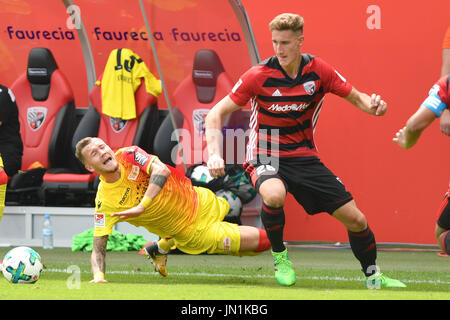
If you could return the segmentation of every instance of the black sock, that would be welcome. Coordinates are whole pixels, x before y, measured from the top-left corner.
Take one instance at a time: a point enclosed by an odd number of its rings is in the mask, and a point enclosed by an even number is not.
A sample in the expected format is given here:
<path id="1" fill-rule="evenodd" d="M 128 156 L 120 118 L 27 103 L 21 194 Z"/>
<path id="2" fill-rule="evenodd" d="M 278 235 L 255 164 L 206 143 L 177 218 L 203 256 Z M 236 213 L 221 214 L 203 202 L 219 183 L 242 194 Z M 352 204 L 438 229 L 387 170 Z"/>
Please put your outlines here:
<path id="1" fill-rule="evenodd" d="M 261 219 L 264 226 L 272 247 L 272 251 L 277 252 L 281 252 L 286 249 L 283 242 L 283 233 L 285 222 L 285 217 L 283 207 L 276 208 L 268 206 L 263 203 L 261 214 Z"/>
<path id="2" fill-rule="evenodd" d="M 445 253 L 449 255 L 450 255 L 450 230 L 446 230 L 441 237 L 441 246 L 444 252 Z"/>
<path id="3" fill-rule="evenodd" d="M 363 231 L 359 232 L 354 232 L 348 231 L 348 235 L 351 248 L 355 256 L 361 264 L 362 270 L 366 276 L 370 276 L 376 272 L 376 260 L 377 254 L 376 243 L 375 238 L 373 233 L 368 226 L 367 229 Z"/>

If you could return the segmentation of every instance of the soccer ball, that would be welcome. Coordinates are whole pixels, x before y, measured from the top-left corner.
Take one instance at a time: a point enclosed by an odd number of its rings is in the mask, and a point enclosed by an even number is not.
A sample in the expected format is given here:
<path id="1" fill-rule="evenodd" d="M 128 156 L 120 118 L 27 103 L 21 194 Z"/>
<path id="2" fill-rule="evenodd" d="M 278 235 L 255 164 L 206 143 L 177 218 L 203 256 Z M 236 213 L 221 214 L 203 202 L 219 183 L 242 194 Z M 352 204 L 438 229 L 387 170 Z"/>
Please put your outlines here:
<path id="1" fill-rule="evenodd" d="M 198 183 L 207 184 L 213 180 L 214 178 L 210 175 L 208 167 L 205 165 L 197 165 L 193 170 L 190 176 L 191 180 Z"/>
<path id="2" fill-rule="evenodd" d="M 242 211 L 243 204 L 239 197 L 237 196 L 232 192 L 228 190 L 220 190 L 216 192 L 216 196 L 225 198 L 226 199 L 228 203 L 230 208 L 228 213 L 224 219 L 224 221 L 241 224 L 240 218 Z"/>
<path id="3" fill-rule="evenodd" d="M 42 260 L 39 254 L 34 250 L 28 247 L 22 246 L 13 249 L 8 252 L 5 256 L 3 260 L 2 267 L 2 271 L 4 276 L 9 282 L 14 283 L 33 283 L 37 281 L 43 268 Z"/>

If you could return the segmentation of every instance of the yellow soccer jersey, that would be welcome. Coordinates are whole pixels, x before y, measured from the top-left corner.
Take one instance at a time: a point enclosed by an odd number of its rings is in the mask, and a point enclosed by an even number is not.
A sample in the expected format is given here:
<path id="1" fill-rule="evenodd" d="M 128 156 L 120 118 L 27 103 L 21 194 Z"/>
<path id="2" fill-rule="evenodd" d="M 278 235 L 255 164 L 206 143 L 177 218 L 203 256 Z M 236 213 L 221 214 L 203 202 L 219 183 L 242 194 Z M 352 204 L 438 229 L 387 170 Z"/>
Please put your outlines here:
<path id="1" fill-rule="evenodd" d="M 119 180 L 113 183 L 107 183 L 100 177 L 101 181 L 99 185 L 96 197 L 95 217 L 94 226 L 95 224 L 94 237 L 102 236 L 111 234 L 114 225 L 119 222 L 125 221 L 137 226 L 143 226 L 150 232 L 163 237 L 170 237 L 188 231 L 189 227 L 196 218 L 199 204 L 198 195 L 190 180 L 177 170 L 169 166 L 171 173 L 165 185 L 154 199 L 144 213 L 137 217 L 123 220 L 117 216 L 111 217 L 112 213 L 124 211 L 138 205 L 142 199 L 149 184 L 149 174 L 152 162 L 157 157 L 148 153 L 136 146 L 119 149 L 116 153 L 116 158 L 121 168 L 121 176 Z"/>
<path id="2" fill-rule="evenodd" d="M 156 97 L 160 96 L 161 90 L 161 82 L 151 73 L 143 60 L 135 53 L 131 50 L 126 48 L 115 49 L 110 53 L 101 82 L 102 92 L 102 113 L 111 117 L 127 120 L 136 118 L 135 92 L 141 83 L 141 78 L 144 78 L 146 91 Z"/>

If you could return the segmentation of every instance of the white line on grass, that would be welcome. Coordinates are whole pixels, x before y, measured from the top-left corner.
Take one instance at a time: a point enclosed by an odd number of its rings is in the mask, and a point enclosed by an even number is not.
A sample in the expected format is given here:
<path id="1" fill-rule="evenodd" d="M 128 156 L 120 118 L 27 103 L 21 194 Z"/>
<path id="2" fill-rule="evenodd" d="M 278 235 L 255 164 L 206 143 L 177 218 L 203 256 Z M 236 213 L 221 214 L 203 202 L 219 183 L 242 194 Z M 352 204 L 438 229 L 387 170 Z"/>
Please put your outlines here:
<path id="1" fill-rule="evenodd" d="M 228 274 L 206 273 L 200 273 L 172 272 L 168 275 L 183 276 L 206 277 L 217 277 L 224 278 L 222 277 L 245 278 L 274 278 L 270 275 L 244 275 Z M 313 276 L 305 277 L 297 276 L 296 278 L 300 280 L 313 280 L 336 281 L 363 281 L 364 279 L 360 277 L 352 278 L 341 277 L 335 276 Z M 121 270 L 123 271 L 116 270 L 106 272 L 109 274 L 141 275 L 158 275 L 158 272 L 133 271 Z M 437 280 L 400 280 L 403 282 L 408 283 L 421 284 L 425 283 L 438 285 L 439 284 L 445 284 L 450 285 L 450 281 L 444 281 L 439 279 Z M 44 269 L 44 272 L 66 273 L 71 274 L 65 269 L 57 269 L 51 268 L 49 269 Z M 86 271 L 80 271 L 83 273 L 90 273 L 92 272 Z"/>

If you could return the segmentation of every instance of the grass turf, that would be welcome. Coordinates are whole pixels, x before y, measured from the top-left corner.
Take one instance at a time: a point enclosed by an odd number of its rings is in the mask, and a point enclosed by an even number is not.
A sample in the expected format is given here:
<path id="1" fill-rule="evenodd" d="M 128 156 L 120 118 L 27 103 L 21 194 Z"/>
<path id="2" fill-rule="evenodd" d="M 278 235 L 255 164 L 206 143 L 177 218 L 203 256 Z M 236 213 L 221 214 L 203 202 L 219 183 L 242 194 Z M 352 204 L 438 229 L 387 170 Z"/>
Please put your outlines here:
<path id="1" fill-rule="evenodd" d="M 9 283 L 4 279 L 0 281 L 0 300 L 143 300 L 308 300 L 450 300 L 450 258 L 437 257 L 436 252 L 378 252 L 377 262 L 383 272 L 391 277 L 404 281 L 408 287 L 403 289 L 391 289 L 369 290 L 364 286 L 363 277 L 359 264 L 350 250 L 343 249 L 327 250 L 318 250 L 298 248 L 289 248 L 289 254 L 297 275 L 297 283 L 291 287 L 283 287 L 277 284 L 273 276 L 272 256 L 267 252 L 258 256 L 241 258 L 230 256 L 169 254 L 168 265 L 169 276 L 164 278 L 155 272 L 148 260 L 134 252 L 107 252 L 106 284 L 91 284 L 90 252 L 72 252 L 67 248 L 58 248 L 51 250 L 36 249 L 40 254 L 46 267 L 37 283 L 29 285 L 20 284 L 14 285 Z M 11 248 L 0 248 L 1 258 Z M 79 275 L 67 271 L 68 267 L 80 271 Z"/>

